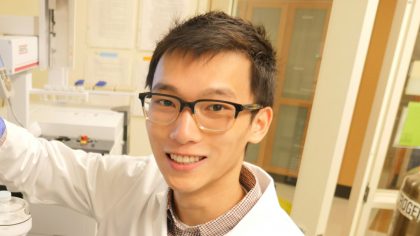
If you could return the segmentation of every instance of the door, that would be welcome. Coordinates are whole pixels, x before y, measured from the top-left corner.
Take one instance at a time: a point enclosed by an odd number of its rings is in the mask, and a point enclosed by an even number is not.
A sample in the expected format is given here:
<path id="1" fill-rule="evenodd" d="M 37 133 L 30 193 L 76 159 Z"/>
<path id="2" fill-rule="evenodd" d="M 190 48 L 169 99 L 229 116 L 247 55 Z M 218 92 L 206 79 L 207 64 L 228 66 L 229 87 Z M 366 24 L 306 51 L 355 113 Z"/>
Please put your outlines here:
<path id="1" fill-rule="evenodd" d="M 420 166 L 420 118 L 420 35 L 419 31 L 420 17 L 420 0 L 410 1 L 398 1 L 390 36 L 379 83 L 367 132 L 350 200 L 348 215 L 343 235 L 387 235 L 398 197 L 398 190 L 406 173 Z M 406 137 L 413 131 L 415 137 L 407 141 Z"/>

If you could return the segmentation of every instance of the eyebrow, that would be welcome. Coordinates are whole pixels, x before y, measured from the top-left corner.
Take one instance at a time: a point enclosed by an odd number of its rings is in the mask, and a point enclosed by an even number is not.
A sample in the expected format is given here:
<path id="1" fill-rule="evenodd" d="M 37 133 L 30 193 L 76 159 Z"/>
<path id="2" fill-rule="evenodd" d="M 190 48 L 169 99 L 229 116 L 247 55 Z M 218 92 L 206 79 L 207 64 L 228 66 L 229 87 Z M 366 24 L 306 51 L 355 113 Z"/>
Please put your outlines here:
<path id="1" fill-rule="evenodd" d="M 158 83 L 154 85 L 151 90 L 153 91 L 154 90 L 162 90 L 172 92 L 176 92 L 178 91 L 177 88 L 171 85 L 162 83 Z"/>
<path id="2" fill-rule="evenodd" d="M 201 94 L 202 96 L 219 95 L 228 97 L 233 98 L 237 98 L 235 94 L 231 89 L 225 88 L 209 88 L 205 90 Z"/>
<path id="3" fill-rule="evenodd" d="M 234 92 L 230 89 L 226 88 L 207 88 L 209 89 L 205 89 L 202 93 L 201 91 L 200 96 L 204 97 L 209 96 L 215 95 L 219 95 L 236 99 L 237 97 Z M 155 90 L 160 90 L 177 93 L 178 94 L 180 94 L 179 90 L 174 86 L 167 84 L 161 83 L 157 83 L 152 87 L 152 91 Z"/>

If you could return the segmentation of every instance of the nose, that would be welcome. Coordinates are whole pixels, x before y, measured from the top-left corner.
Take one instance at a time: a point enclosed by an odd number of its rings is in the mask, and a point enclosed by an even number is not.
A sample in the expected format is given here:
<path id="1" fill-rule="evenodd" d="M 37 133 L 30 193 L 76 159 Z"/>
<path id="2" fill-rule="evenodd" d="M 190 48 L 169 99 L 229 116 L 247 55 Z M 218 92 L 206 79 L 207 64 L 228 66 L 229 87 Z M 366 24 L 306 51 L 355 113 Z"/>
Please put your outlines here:
<path id="1" fill-rule="evenodd" d="M 180 113 L 176 121 L 174 122 L 172 131 L 170 133 L 170 138 L 176 141 L 181 144 L 194 143 L 200 141 L 202 137 L 202 135 L 201 131 L 197 125 L 192 113 L 190 109 L 183 109 Z"/>

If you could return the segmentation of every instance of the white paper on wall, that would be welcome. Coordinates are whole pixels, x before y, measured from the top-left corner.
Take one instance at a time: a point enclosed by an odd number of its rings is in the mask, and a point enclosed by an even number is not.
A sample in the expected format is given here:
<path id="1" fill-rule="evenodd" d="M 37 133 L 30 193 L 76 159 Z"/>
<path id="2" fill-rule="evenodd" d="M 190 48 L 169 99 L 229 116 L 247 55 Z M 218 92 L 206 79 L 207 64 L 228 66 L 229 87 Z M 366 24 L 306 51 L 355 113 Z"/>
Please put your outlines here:
<path id="1" fill-rule="evenodd" d="M 152 53 L 140 53 L 135 57 L 133 65 L 133 76 L 132 83 L 133 87 L 138 88 L 139 91 L 144 91 L 145 83 L 149 67 L 150 62 L 152 55 Z"/>
<path id="2" fill-rule="evenodd" d="M 105 51 L 97 50 L 89 52 L 88 57 L 86 71 L 86 83 L 93 85 L 100 81 L 105 81 L 107 84 L 105 88 L 107 87 L 110 89 L 117 86 L 131 86 L 130 75 L 129 71 L 131 67 L 131 55 L 129 52 L 121 51 L 113 51 L 109 50 Z"/>
<path id="3" fill-rule="evenodd" d="M 157 42 L 166 34 L 176 19 L 181 20 L 196 14 L 198 5 L 198 0 L 158 0 L 160 1 L 152 0 L 143 0 L 140 12 L 140 14 L 137 46 L 139 50 L 153 51 Z"/>
<path id="4" fill-rule="evenodd" d="M 145 88 L 145 83 L 152 54 L 150 53 L 140 53 L 136 58 L 134 61 L 133 72 L 133 80 L 132 78 L 133 87 L 137 88 L 136 92 L 143 92 L 149 90 Z M 131 114 L 135 116 L 143 116 L 141 104 L 138 98 L 136 97 L 131 99 Z"/>
<path id="5" fill-rule="evenodd" d="M 413 95 L 420 96 L 420 61 L 414 61 L 412 64 L 411 69 L 409 74 L 408 79 L 407 85 L 405 93 L 408 95 Z"/>
<path id="6" fill-rule="evenodd" d="M 121 49 L 134 48 L 135 36 L 135 30 L 137 2 L 136 0 L 90 0 L 88 10 L 89 14 L 87 31 L 88 39 L 88 44 L 93 47 L 117 48 Z"/>
<path id="7" fill-rule="evenodd" d="M 130 74 L 132 59 L 131 53 L 127 51 L 105 50 L 93 50 L 88 53 L 87 62 L 85 73 L 85 88 L 90 89 L 108 91 L 124 91 L 128 92 L 132 89 L 131 84 L 131 76 Z M 128 106 L 130 103 L 130 97 L 126 96 L 113 96 L 110 100 L 108 95 L 90 95 L 89 100 L 90 104 L 99 106 L 104 105 L 109 107 L 124 106 Z M 101 81 L 106 82 L 106 85 L 102 87 L 94 85 Z"/>

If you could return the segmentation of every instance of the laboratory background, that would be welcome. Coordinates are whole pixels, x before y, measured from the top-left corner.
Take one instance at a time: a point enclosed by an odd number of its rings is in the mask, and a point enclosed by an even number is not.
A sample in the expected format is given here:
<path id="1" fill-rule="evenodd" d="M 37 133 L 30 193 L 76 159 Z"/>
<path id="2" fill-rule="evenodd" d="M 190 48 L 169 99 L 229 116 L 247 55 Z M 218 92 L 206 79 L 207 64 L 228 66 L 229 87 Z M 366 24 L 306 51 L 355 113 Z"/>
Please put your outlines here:
<path id="1" fill-rule="evenodd" d="M 273 123 L 267 136 L 260 144 L 248 146 L 245 159 L 264 168 L 275 179 L 279 202 L 306 235 L 380 236 L 389 235 L 393 224 L 404 212 L 398 203 L 405 175 L 420 173 L 420 0 L 368 0 L 362 1 L 330 0 L 75 0 L 0 0 L 0 115 L 27 128 L 33 133 L 50 140 L 60 140 L 70 147 L 94 152 L 138 156 L 151 154 L 138 93 L 145 91 L 144 85 L 149 63 L 155 44 L 175 21 L 212 10 L 219 10 L 265 26 L 271 41 L 277 51 L 278 71 Z M 95 236 L 95 222 L 91 218 L 57 206 L 31 204 L 32 228 L 29 234 L 33 236 L 48 235 Z M 417 224 L 407 216 L 401 227 Z M 420 196 L 411 201 L 420 207 Z"/>

